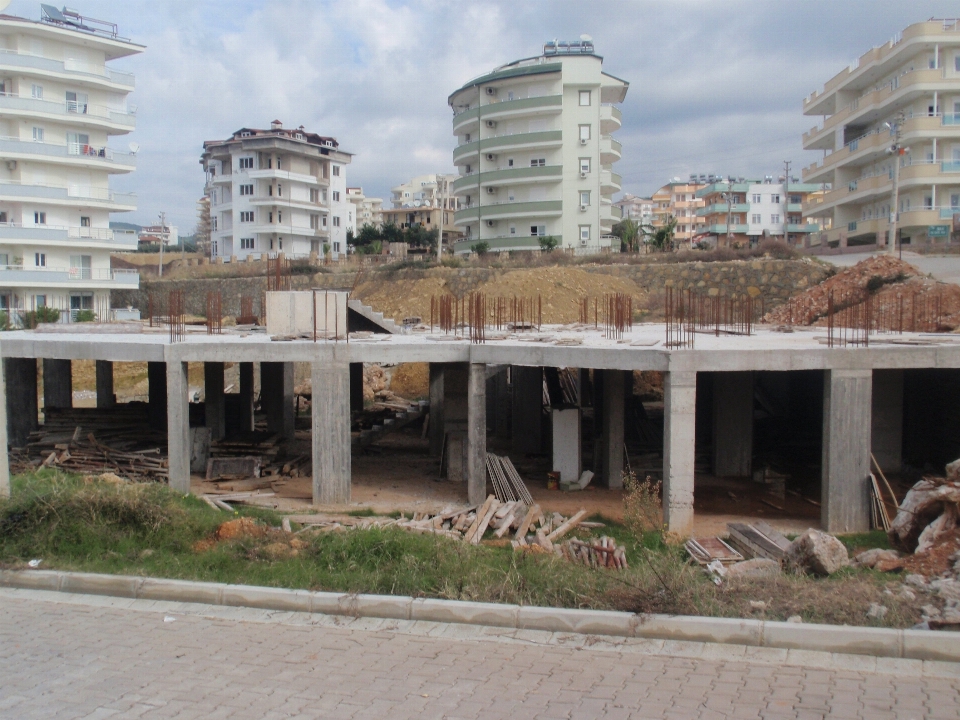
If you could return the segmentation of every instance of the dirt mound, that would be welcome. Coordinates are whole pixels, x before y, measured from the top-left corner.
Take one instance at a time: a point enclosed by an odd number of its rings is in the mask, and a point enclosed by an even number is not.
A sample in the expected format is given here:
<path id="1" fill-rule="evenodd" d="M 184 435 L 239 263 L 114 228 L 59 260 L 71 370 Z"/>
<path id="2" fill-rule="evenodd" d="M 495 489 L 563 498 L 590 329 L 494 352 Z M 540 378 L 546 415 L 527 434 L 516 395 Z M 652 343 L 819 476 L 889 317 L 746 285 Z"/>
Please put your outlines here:
<path id="1" fill-rule="evenodd" d="M 429 365 L 425 363 L 403 363 L 398 366 L 393 373 L 389 385 L 389 389 L 399 396 L 409 400 L 414 400 L 429 397 Z"/>
<path id="2" fill-rule="evenodd" d="M 216 539 L 220 541 L 234 539 L 241 537 L 261 537 L 266 534 L 267 529 L 252 518 L 243 517 L 225 522 L 219 526 L 216 532 Z"/>

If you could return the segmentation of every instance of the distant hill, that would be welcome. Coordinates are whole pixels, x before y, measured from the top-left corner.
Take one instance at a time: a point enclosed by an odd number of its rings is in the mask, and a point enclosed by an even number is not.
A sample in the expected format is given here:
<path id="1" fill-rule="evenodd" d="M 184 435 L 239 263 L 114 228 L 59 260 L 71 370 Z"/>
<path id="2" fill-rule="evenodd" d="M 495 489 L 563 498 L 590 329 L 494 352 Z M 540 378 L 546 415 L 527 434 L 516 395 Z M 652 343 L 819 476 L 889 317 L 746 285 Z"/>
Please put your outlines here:
<path id="1" fill-rule="evenodd" d="M 109 222 L 109 229 L 131 231 L 138 234 L 142 229 L 142 226 L 133 223 L 114 221 Z"/>

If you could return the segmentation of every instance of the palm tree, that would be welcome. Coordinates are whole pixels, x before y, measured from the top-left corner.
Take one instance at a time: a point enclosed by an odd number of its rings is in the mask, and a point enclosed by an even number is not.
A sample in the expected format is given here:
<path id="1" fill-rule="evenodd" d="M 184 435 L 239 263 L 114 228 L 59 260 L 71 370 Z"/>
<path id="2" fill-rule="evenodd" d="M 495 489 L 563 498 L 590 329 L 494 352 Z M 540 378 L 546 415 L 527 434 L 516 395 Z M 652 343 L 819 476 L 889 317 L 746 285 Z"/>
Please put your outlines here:
<path id="1" fill-rule="evenodd" d="M 677 221 L 675 217 L 669 216 L 665 225 L 658 227 L 644 226 L 644 230 L 645 242 L 659 252 L 665 252 L 673 249 L 673 242 Z"/>
<path id="2" fill-rule="evenodd" d="M 633 219 L 627 218 L 614 225 L 612 229 L 612 233 L 620 238 L 621 242 L 626 245 L 628 252 L 634 252 L 637 248 L 641 231 L 640 225 Z"/>

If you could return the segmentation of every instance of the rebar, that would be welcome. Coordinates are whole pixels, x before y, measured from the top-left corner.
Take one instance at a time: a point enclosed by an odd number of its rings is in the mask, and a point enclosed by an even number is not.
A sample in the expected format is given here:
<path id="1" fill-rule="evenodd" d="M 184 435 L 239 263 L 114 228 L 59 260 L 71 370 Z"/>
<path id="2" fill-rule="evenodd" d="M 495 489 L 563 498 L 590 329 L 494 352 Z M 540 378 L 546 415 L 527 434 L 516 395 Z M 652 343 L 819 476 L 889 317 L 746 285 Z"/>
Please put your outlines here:
<path id="1" fill-rule="evenodd" d="M 684 348 L 682 347 L 694 348 L 695 334 L 692 291 L 687 290 L 684 298 L 684 291 L 668 285 L 665 290 L 665 305 L 666 347 Z"/>
<path id="2" fill-rule="evenodd" d="M 212 291 L 207 293 L 206 304 L 206 327 L 208 335 L 222 334 L 222 293 L 219 291 Z"/>
<path id="3" fill-rule="evenodd" d="M 168 307 L 169 313 L 169 320 L 170 342 L 172 343 L 182 341 L 185 331 L 185 295 L 183 290 L 174 290 L 169 293 Z"/>

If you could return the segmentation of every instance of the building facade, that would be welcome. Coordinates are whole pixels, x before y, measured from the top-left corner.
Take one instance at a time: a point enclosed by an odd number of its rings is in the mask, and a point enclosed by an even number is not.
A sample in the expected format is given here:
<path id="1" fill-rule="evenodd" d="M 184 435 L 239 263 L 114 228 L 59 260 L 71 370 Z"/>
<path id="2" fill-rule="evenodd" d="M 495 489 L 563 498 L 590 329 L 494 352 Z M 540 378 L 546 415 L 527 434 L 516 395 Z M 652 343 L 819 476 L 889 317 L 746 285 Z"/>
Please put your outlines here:
<path id="1" fill-rule="evenodd" d="M 612 195 L 621 190 L 621 179 L 611 168 L 621 156 L 621 145 L 610 135 L 621 126 L 621 112 L 615 105 L 624 100 L 629 84 L 605 72 L 590 40 L 571 43 L 546 43 L 541 56 L 519 60 L 500 67 L 463 85 L 447 99 L 454 113 L 453 128 L 458 144 L 452 156 L 460 176 L 452 185 L 460 204 L 455 221 L 465 237 L 454 245 L 455 252 L 468 252 L 476 242 L 485 241 L 491 250 L 526 250 L 539 248 L 541 236 L 555 237 L 562 248 L 586 252 L 619 247 L 619 242 L 610 235 L 613 224 L 620 219 L 619 210 L 612 205 Z"/>
<path id="2" fill-rule="evenodd" d="M 932 20 L 911 25 L 894 39 L 867 52 L 802 102 L 804 114 L 823 117 L 822 122 L 803 135 L 804 149 L 822 151 L 824 158 L 803 170 L 804 182 L 830 185 L 821 202 L 810 202 L 804 209 L 804 216 L 814 222 L 828 221 L 832 228 L 820 234 L 819 242 L 834 245 L 876 244 L 889 247 L 890 220 L 894 210 L 899 210 L 898 227 L 903 245 L 937 244 L 949 240 L 955 216 L 960 215 L 960 23 L 956 20 Z"/>
<path id="3" fill-rule="evenodd" d="M 678 179 L 673 180 L 659 189 L 652 197 L 653 207 L 653 225 L 655 229 L 665 226 L 672 218 L 676 220 L 674 235 L 674 242 L 677 248 L 689 247 L 703 231 L 705 220 L 697 214 L 704 205 L 704 201 L 695 194 L 707 184 L 691 176 L 691 180 L 685 182 Z"/>
<path id="4" fill-rule="evenodd" d="M 369 198 L 365 196 L 361 187 L 347 187 L 346 192 L 348 200 L 353 204 L 354 223 L 357 230 L 367 225 L 377 228 L 381 227 L 383 220 L 382 208 L 383 200 L 379 198 Z"/>
<path id="5" fill-rule="evenodd" d="M 347 196 L 346 171 L 353 155 L 340 150 L 336 139 L 307 132 L 302 128 L 286 129 L 275 119 L 267 131 L 243 127 L 226 140 L 205 142 L 201 163 L 206 174 L 206 195 L 210 198 L 211 258 L 229 261 L 282 253 L 287 257 L 304 257 L 329 251 L 334 257 L 347 252 L 346 232 L 355 228 L 355 208 Z"/>
<path id="6" fill-rule="evenodd" d="M 443 241 L 447 247 L 461 238 L 463 234 L 455 223 L 455 212 L 460 207 L 459 199 L 454 193 L 453 185 L 458 176 L 445 174 L 432 174 L 415 177 L 408 182 L 391 189 L 391 208 L 383 209 L 383 222 L 405 228 L 419 224 L 430 230 L 443 223 Z"/>
<path id="7" fill-rule="evenodd" d="M 697 191 L 695 196 L 705 204 L 697 210 L 698 217 L 704 220 L 700 235 L 716 247 L 747 246 L 758 244 L 762 239 L 774 237 L 793 245 L 808 246 L 810 236 L 820 231 L 819 223 L 802 221 L 802 207 L 812 194 L 820 192 L 820 185 L 795 182 L 774 182 L 772 178 L 756 181 L 740 179 L 710 183 Z"/>
<path id="8" fill-rule="evenodd" d="M 111 289 L 137 289 L 140 276 L 134 271 L 111 270 L 110 253 L 136 250 L 137 239 L 134 233 L 116 233 L 110 227 L 110 213 L 136 210 L 136 196 L 110 191 L 110 176 L 135 170 L 136 154 L 110 148 L 109 139 L 133 131 L 136 115 L 127 105 L 127 96 L 134 90 L 134 75 L 107 67 L 111 61 L 140 53 L 145 48 L 119 36 L 115 25 L 67 11 L 63 13 L 44 5 L 40 22 L 6 15 L 0 16 L 0 300 L 0 304 L 9 321 L 20 322 L 24 313 L 46 306 L 60 311 L 61 320 L 73 319 L 80 310 L 93 311 L 99 319 L 108 320 Z"/>
<path id="9" fill-rule="evenodd" d="M 654 206 L 652 198 L 644 198 L 635 196 L 631 194 L 626 194 L 618 201 L 612 204 L 619 209 L 621 218 L 624 219 L 630 219 L 643 226 L 650 226 L 653 222 L 653 210 Z"/>

